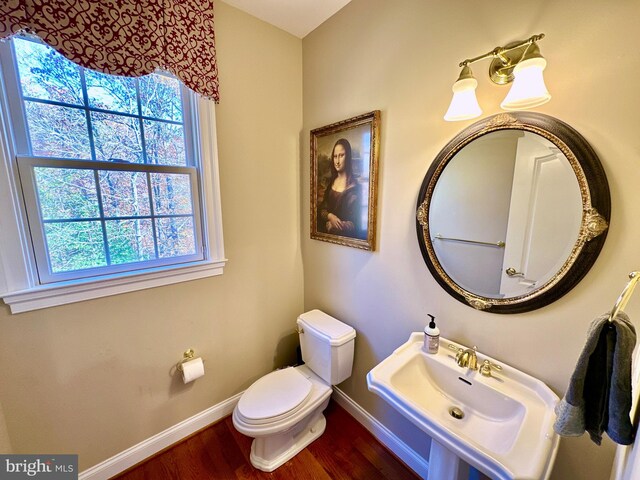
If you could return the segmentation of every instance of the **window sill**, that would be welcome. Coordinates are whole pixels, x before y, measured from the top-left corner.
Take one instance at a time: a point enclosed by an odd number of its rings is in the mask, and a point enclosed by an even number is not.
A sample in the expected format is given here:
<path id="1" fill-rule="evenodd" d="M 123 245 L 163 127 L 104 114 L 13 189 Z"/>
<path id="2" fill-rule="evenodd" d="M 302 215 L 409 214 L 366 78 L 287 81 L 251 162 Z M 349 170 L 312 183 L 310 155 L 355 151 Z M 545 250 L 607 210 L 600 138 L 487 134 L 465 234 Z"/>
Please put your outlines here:
<path id="1" fill-rule="evenodd" d="M 20 313 L 45 308 L 150 288 L 178 283 L 222 274 L 227 260 L 207 261 L 195 262 L 186 266 L 178 267 L 174 266 L 162 267 L 135 272 L 59 283 L 54 285 L 39 286 L 15 292 L 6 293 L 2 295 L 2 299 L 10 308 L 12 314 Z"/>

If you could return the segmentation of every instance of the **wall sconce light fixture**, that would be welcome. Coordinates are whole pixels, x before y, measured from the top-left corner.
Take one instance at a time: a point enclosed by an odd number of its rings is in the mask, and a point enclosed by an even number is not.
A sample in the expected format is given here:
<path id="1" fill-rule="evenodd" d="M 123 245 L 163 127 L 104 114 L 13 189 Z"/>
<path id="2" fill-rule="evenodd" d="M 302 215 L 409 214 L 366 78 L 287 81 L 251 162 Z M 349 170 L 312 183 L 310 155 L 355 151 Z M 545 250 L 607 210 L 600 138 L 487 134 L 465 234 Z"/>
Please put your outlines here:
<path id="1" fill-rule="evenodd" d="M 453 87 L 453 97 L 450 105 L 444 117 L 445 121 L 457 121 L 470 119 L 481 115 L 482 111 L 478 103 L 475 92 L 477 84 L 469 65 L 483 59 L 492 58 L 489 68 L 489 76 L 493 82 L 499 85 L 514 83 L 500 106 L 505 110 L 517 110 L 530 108 L 541 105 L 549 101 L 551 97 L 545 85 L 542 73 L 546 66 L 546 60 L 542 56 L 536 42 L 544 38 L 544 34 L 535 35 L 524 41 L 514 42 L 502 47 L 498 47 L 485 54 L 465 60 L 458 65 L 463 68 Z"/>

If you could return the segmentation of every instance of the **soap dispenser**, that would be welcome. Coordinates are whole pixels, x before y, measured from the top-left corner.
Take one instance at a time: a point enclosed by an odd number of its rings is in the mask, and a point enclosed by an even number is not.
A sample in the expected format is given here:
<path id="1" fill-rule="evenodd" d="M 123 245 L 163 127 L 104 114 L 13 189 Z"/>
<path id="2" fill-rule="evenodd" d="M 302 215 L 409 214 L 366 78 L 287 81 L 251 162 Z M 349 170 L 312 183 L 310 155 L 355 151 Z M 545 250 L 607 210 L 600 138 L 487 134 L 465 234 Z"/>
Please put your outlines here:
<path id="1" fill-rule="evenodd" d="M 428 325 L 424 330 L 425 335 L 424 340 L 424 349 L 427 353 L 432 354 L 438 353 L 439 347 L 439 338 L 440 332 L 438 328 L 435 323 L 435 317 L 429 313 L 428 315 L 431 319 Z"/>

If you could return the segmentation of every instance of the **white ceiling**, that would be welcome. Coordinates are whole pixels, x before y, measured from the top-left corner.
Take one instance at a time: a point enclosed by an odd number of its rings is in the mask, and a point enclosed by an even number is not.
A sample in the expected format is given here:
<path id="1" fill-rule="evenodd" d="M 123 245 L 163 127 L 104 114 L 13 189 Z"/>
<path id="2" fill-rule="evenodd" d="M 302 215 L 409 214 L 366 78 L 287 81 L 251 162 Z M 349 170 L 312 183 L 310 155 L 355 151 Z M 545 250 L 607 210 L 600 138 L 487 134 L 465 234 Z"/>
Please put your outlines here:
<path id="1" fill-rule="evenodd" d="M 286 31 L 300 38 L 304 37 L 352 0 L 223 0 L 227 3 L 262 20 Z"/>

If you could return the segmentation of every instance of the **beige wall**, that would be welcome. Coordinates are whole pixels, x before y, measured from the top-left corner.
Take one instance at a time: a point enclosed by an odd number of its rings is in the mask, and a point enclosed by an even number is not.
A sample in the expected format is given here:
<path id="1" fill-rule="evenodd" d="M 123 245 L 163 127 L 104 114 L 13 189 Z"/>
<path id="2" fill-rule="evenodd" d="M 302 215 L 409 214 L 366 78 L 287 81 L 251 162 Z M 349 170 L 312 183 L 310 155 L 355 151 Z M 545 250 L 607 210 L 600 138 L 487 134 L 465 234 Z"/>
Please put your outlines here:
<path id="1" fill-rule="evenodd" d="M 353 325 L 358 332 L 354 375 L 341 385 L 345 392 L 419 451 L 426 451 L 428 441 L 366 388 L 365 374 L 412 333 L 424 327 L 427 313 L 435 313 L 443 336 L 460 341 L 542 379 L 559 394 L 563 393 L 584 340 L 588 323 L 597 315 L 612 307 L 631 270 L 640 268 L 640 229 L 638 200 L 640 139 L 636 110 L 640 102 L 636 79 L 640 72 L 640 57 L 624 48 L 640 39 L 636 23 L 640 15 L 640 3 L 635 0 L 603 2 L 597 0 L 491 3 L 468 0 L 433 1 L 417 0 L 355 0 L 303 40 L 304 126 L 301 159 L 303 246 L 306 309 L 319 307 Z M 548 36 L 539 45 L 548 62 L 545 80 L 554 98 L 536 110 L 556 117 L 574 126 L 593 145 L 605 167 L 612 193 L 611 229 L 602 253 L 585 279 L 565 297 L 545 308 L 519 315 L 496 315 L 476 311 L 450 298 L 430 275 L 418 249 L 414 216 L 417 194 L 430 163 L 448 140 L 471 122 L 448 123 L 441 120 L 450 100 L 451 87 L 459 72 L 457 62 L 542 31 Z M 382 114 L 378 229 L 379 246 L 374 254 L 309 239 L 308 130 L 379 108 Z M 608 479 L 614 446 L 609 440 L 599 448 L 584 438 L 562 440 L 553 479 Z M 488 61 L 473 67 L 479 83 L 477 95 L 486 115 L 497 113 L 507 88 L 491 85 L 487 77 Z M 628 311 L 640 326 L 640 300 L 633 300 Z"/>
<path id="2" fill-rule="evenodd" d="M 11 443 L 16 453 L 79 453 L 81 470 L 91 466 L 239 392 L 275 366 L 290 361 L 295 350 L 293 329 L 303 301 L 300 235 L 298 140 L 302 122 L 301 53 L 300 40 L 220 2 L 216 2 L 216 33 L 222 99 L 217 109 L 220 170 L 226 255 L 230 259 L 222 276 L 15 315 L 4 305 L 0 309 L 0 397 Z M 169 375 L 171 368 L 189 346 L 206 359 L 206 376 L 187 386 Z"/>
<path id="3" fill-rule="evenodd" d="M 8 433 L 4 416 L 4 413 L 1 402 L 0 405 L 0 452 L 7 453 L 12 453 L 13 451 Z"/>

